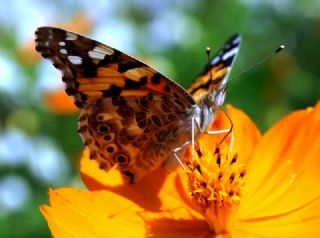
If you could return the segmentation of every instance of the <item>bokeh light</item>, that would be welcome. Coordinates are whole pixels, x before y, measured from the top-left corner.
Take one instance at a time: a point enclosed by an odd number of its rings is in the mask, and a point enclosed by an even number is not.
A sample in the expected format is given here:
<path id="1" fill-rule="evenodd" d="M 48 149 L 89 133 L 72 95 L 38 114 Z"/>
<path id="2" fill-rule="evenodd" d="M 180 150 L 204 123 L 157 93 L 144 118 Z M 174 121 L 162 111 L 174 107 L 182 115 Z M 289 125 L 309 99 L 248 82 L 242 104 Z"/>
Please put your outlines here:
<path id="1" fill-rule="evenodd" d="M 13 212 L 15 212 L 23 208 L 23 207 L 29 198 L 30 199 L 31 194 L 31 190 L 30 186 L 22 176 L 16 175 L 11 174 L 6 176 L 2 179 L 0 181 L 0 213 Z"/>

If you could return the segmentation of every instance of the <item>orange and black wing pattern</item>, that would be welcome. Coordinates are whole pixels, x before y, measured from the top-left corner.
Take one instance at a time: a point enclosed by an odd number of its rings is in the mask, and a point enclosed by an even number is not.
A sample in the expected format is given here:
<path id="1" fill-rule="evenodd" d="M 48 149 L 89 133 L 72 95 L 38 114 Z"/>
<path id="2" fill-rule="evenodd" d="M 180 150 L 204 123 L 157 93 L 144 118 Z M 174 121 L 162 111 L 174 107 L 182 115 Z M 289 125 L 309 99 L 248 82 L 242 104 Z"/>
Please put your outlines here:
<path id="1" fill-rule="evenodd" d="M 174 82 L 140 61 L 113 48 L 81 35 L 58 28 L 48 27 L 39 27 L 36 32 L 36 49 L 43 57 L 51 60 L 54 66 L 62 72 L 62 79 L 66 85 L 66 90 L 67 94 L 74 97 L 74 102 L 77 107 L 82 108 L 91 101 L 104 97 L 123 96 L 167 95 L 179 98 L 191 104 L 195 103 L 193 97 L 183 88 Z"/>
<path id="2" fill-rule="evenodd" d="M 241 39 L 239 34 L 234 34 L 225 44 L 223 48 L 219 50 L 217 54 L 211 59 L 209 64 L 205 67 L 203 71 L 195 80 L 191 85 L 187 91 L 194 97 L 195 101 L 199 100 L 203 94 L 207 93 L 210 90 L 214 90 L 219 91 L 221 87 L 226 85 L 231 68 L 234 61 L 239 50 Z"/>

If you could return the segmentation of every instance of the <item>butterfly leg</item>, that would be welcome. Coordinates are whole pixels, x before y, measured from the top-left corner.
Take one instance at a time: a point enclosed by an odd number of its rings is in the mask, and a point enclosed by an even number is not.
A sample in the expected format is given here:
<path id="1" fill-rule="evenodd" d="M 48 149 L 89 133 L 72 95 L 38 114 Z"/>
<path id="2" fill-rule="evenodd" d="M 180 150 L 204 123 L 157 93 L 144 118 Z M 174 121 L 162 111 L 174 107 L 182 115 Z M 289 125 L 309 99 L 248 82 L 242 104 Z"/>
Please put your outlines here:
<path id="1" fill-rule="evenodd" d="M 196 128 L 200 133 L 201 131 L 201 130 L 200 126 L 197 121 L 195 117 L 193 117 L 192 120 L 192 160 L 194 161 L 195 144 L 195 132 Z"/>
<path id="2" fill-rule="evenodd" d="M 195 121 L 195 117 L 192 117 L 192 164 L 194 161 L 194 157 L 195 141 L 195 124 L 197 124 L 196 119 Z"/>
<path id="3" fill-rule="evenodd" d="M 180 146 L 176 148 L 173 150 L 173 154 L 175 158 L 184 170 L 185 169 L 186 169 L 182 161 L 179 157 L 177 153 L 183 149 L 187 146 L 191 144 L 192 142 L 190 141 L 188 141 L 186 142 Z"/>
<path id="4" fill-rule="evenodd" d="M 230 150 L 231 151 L 232 151 L 233 143 L 233 127 L 234 125 L 229 115 L 223 106 L 220 106 L 220 107 L 227 117 L 230 123 L 230 128 L 228 129 L 212 131 L 210 131 L 204 132 L 209 135 L 221 134 L 226 133 L 224 137 L 223 137 L 219 143 L 220 145 L 231 133 Z"/>
<path id="5" fill-rule="evenodd" d="M 200 127 L 195 117 L 192 117 L 192 136 L 191 141 L 188 141 L 173 150 L 173 154 L 175 158 L 184 169 L 185 169 L 185 165 L 184 167 L 182 160 L 179 157 L 177 153 L 183 149 L 187 146 L 191 144 L 192 146 L 192 159 L 194 159 L 195 143 L 195 129 L 199 130 L 200 132 Z"/>

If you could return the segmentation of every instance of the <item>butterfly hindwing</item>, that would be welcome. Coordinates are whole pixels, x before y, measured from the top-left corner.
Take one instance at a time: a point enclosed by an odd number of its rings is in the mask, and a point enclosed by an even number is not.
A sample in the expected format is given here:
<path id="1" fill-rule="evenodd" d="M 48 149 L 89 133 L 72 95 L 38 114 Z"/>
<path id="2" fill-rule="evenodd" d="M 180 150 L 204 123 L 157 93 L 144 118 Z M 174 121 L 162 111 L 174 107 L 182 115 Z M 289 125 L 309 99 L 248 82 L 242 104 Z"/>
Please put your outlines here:
<path id="1" fill-rule="evenodd" d="M 198 76 L 188 89 L 188 92 L 193 96 L 196 101 L 204 94 L 210 90 L 214 90 L 218 91 L 221 87 L 221 86 L 226 84 L 228 79 L 229 74 L 233 63 L 239 50 L 241 39 L 238 34 L 234 34 L 225 44 L 223 48 L 219 50 L 217 54 L 210 60 L 210 64 L 205 67 L 202 73 L 198 75 Z"/>
<path id="2" fill-rule="evenodd" d="M 74 97 L 76 106 L 83 108 L 88 102 L 102 97 L 139 95 L 144 96 L 149 94 L 158 95 L 168 95 L 184 99 L 190 103 L 194 103 L 193 99 L 183 88 L 144 63 L 113 48 L 81 35 L 57 28 L 49 27 L 39 27 L 36 32 L 36 50 L 40 52 L 44 58 L 49 58 L 55 67 L 59 69 L 62 73 L 62 79 L 66 84 L 66 90 L 67 94 Z"/>
<path id="3" fill-rule="evenodd" d="M 78 124 L 78 131 L 83 139 L 84 143 L 90 150 L 90 158 L 98 162 L 100 169 L 107 171 L 116 164 L 126 182 L 133 183 L 149 172 L 160 166 L 167 158 L 175 147 L 188 139 L 190 132 L 191 120 L 187 119 L 185 113 L 188 109 L 189 105 L 182 100 L 169 96 L 158 96 L 151 95 L 147 96 L 108 97 L 103 99 L 94 101 L 88 105 L 81 111 Z"/>

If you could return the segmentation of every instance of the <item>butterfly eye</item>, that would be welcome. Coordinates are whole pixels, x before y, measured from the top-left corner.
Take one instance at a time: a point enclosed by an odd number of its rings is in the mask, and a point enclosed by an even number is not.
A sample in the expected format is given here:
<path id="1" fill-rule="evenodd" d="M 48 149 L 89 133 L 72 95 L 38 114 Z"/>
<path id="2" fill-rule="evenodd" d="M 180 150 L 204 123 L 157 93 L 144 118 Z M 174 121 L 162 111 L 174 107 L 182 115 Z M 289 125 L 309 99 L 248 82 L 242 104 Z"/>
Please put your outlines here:
<path id="1" fill-rule="evenodd" d="M 215 101 L 215 96 L 214 95 L 210 93 L 209 95 L 208 93 L 205 99 L 205 103 L 209 106 L 213 105 Z"/>

